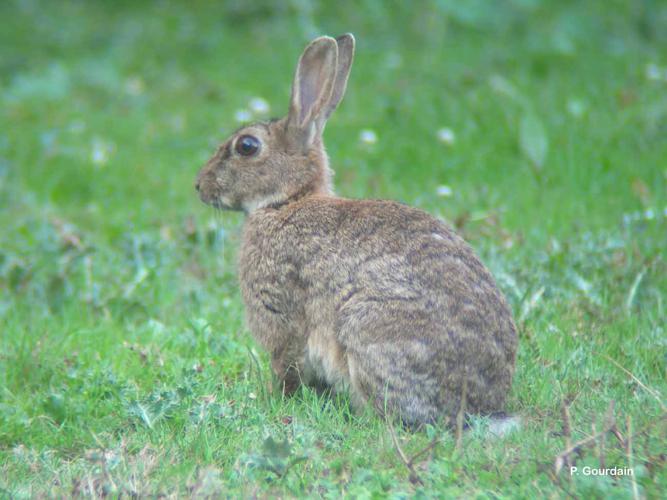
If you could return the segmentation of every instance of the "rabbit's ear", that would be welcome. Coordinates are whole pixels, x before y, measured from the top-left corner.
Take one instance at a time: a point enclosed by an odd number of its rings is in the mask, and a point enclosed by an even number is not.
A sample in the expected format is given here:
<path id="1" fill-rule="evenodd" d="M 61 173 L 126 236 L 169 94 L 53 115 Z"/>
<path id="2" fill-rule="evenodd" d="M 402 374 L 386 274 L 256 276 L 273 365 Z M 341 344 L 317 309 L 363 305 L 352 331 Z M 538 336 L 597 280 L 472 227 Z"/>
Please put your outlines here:
<path id="1" fill-rule="evenodd" d="M 323 119 L 326 120 L 336 108 L 342 99 L 345 93 L 348 79 L 350 73 L 354 55 L 355 45 L 355 37 L 350 33 L 346 33 L 336 38 L 338 50 L 338 56 L 336 76 L 331 98 L 327 106 L 326 112 Z"/>
<path id="2" fill-rule="evenodd" d="M 322 131 L 328 106 L 330 102 L 336 80 L 338 53 L 337 41 L 332 38 L 324 36 L 312 41 L 305 49 L 299 60 L 292 88 L 292 93 L 288 119 L 288 129 L 302 140 L 304 145 L 309 146 L 312 142 Z"/>

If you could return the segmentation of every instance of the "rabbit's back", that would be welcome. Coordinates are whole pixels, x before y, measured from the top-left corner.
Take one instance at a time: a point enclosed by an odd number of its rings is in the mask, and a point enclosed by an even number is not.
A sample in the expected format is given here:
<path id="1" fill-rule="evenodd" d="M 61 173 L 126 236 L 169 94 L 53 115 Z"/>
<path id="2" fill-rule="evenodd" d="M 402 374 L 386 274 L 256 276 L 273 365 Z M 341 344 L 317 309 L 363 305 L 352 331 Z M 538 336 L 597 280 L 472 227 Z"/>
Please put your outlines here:
<path id="1" fill-rule="evenodd" d="M 422 422 L 456 414 L 465 391 L 467 411 L 484 413 L 501 410 L 513 376 L 516 347 L 515 329 L 508 306 L 490 274 L 464 241 L 440 221 L 421 211 L 392 201 L 348 200 L 325 196 L 313 196 L 277 209 L 260 210 L 250 216 L 246 223 L 240 262 L 240 279 L 251 332 L 271 351 L 277 371 L 290 372 L 295 385 L 299 380 L 320 380 L 335 386 L 348 386 L 357 402 L 371 401 L 379 410 L 390 406 L 409 421 Z"/>

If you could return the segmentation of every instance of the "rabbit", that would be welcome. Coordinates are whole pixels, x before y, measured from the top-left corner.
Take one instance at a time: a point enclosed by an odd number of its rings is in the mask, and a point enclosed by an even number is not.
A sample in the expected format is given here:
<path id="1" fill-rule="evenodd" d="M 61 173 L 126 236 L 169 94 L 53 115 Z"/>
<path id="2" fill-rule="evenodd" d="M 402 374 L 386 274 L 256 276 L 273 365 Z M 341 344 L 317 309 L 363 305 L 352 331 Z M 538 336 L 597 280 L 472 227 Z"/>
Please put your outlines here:
<path id="1" fill-rule="evenodd" d="M 345 93 L 356 42 L 350 33 L 335 38 L 320 36 L 308 44 L 297 63 L 287 117 L 244 126 L 224 142 L 197 175 L 196 188 L 202 201 L 219 209 L 246 212 L 238 265 L 238 279 L 251 335 L 270 353 L 272 367 L 285 394 L 291 394 L 302 384 L 335 392 L 348 391 L 353 410 L 370 405 L 383 416 L 394 415 L 410 426 L 444 421 L 451 424 L 459 412 L 484 415 L 502 412 L 512 382 L 517 346 L 517 332 L 508 305 L 493 278 L 468 244 L 443 222 L 418 209 L 397 202 L 336 197 L 332 188 L 332 175 L 322 139 L 325 124 Z"/>

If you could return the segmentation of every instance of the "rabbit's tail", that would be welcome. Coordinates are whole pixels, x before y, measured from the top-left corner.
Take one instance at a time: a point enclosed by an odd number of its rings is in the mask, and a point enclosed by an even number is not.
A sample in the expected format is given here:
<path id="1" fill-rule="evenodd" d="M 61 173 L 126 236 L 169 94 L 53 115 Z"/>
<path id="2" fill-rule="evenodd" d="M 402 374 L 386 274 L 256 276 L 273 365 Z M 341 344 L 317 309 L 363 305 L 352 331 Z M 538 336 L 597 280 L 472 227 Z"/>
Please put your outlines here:
<path id="1" fill-rule="evenodd" d="M 490 437 L 497 438 L 502 438 L 507 436 L 513 432 L 518 430 L 523 426 L 521 417 L 516 415 L 500 414 L 497 414 L 490 416 L 488 426 L 488 433 Z"/>

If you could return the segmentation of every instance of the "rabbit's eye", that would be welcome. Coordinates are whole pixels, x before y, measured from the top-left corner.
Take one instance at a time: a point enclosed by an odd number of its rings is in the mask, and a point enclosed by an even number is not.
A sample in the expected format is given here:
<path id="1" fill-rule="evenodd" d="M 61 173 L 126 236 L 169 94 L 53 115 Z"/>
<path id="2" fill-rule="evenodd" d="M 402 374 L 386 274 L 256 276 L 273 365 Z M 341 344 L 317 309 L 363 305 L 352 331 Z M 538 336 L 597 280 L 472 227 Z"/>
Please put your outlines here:
<path id="1" fill-rule="evenodd" d="M 251 156 L 255 154 L 259 151 L 260 147 L 260 141 L 255 137 L 251 135 L 243 135 L 236 141 L 235 148 L 236 152 L 242 156 Z"/>

